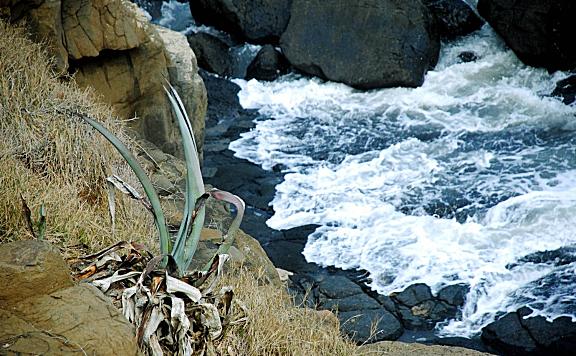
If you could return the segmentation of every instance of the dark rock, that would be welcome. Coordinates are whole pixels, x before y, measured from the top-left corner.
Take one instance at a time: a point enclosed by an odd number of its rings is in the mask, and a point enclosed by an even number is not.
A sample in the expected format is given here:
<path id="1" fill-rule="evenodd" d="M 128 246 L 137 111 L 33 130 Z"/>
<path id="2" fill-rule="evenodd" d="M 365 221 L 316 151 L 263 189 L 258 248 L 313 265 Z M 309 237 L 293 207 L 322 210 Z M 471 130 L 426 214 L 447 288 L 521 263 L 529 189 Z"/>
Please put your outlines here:
<path id="1" fill-rule="evenodd" d="M 343 312 L 338 314 L 342 329 L 357 343 L 363 343 L 368 340 L 371 342 L 386 340 L 395 340 L 402 334 L 403 330 L 401 323 L 396 318 L 393 314 L 383 309 L 372 309 L 359 311 Z M 375 330 L 374 334 L 371 330 Z"/>
<path id="2" fill-rule="evenodd" d="M 233 35 L 235 35 L 250 42 L 259 43 L 273 43 L 277 42 L 287 25 L 290 15 L 291 0 L 191 0 L 190 5 L 192 14 L 196 22 L 216 27 Z"/>
<path id="3" fill-rule="evenodd" d="M 539 251 L 532 253 L 522 257 L 515 262 L 507 265 L 506 268 L 511 269 L 518 266 L 520 264 L 530 263 L 539 264 L 550 264 L 556 266 L 562 266 L 576 262 L 576 247 L 572 246 L 565 246 L 555 250 Z"/>
<path id="4" fill-rule="evenodd" d="M 436 64 L 439 51 L 439 38 L 433 26 L 433 20 L 428 10 L 419 0 L 365 0 L 354 2 L 339 0 L 330 1 L 314 0 L 294 0 L 291 17 L 287 28 L 281 38 L 280 44 L 284 54 L 293 67 L 305 73 L 330 80 L 344 83 L 360 89 L 401 86 L 416 87 L 423 83 L 425 72 Z"/>
<path id="5" fill-rule="evenodd" d="M 365 294 L 363 293 L 339 299 L 327 299 L 320 296 L 320 308 L 325 309 L 341 312 L 346 312 L 362 310 L 375 309 L 380 309 L 381 305 L 377 301 Z"/>
<path id="6" fill-rule="evenodd" d="M 478 11 L 503 39 L 522 61 L 528 65 L 547 68 L 549 70 L 566 70 L 576 68 L 576 47 L 574 43 L 574 35 L 576 31 L 576 23 L 574 19 L 576 15 L 576 3 L 572 0 L 560 0 L 552 1 L 530 0 L 517 1 L 503 0 L 478 0 Z"/>
<path id="7" fill-rule="evenodd" d="M 539 352 L 543 354 L 552 355 L 573 355 L 576 348 L 576 323 L 572 321 L 570 317 L 560 317 L 555 319 L 551 322 L 547 321 L 544 317 L 539 316 L 526 318 L 531 312 L 530 308 L 525 307 L 518 310 L 519 319 L 521 324 L 529 333 L 534 339 L 538 345 Z"/>
<path id="8" fill-rule="evenodd" d="M 229 52 L 229 47 L 225 42 L 214 36 L 207 33 L 194 33 L 187 36 L 188 42 L 195 54 L 200 67 L 222 76 L 228 76 L 231 74 L 232 66 L 232 59 Z"/>
<path id="9" fill-rule="evenodd" d="M 246 79 L 250 79 L 254 78 L 258 80 L 271 81 L 275 80 L 281 75 L 287 73 L 289 66 L 289 64 L 283 55 L 271 45 L 265 45 L 258 53 L 247 69 Z"/>
<path id="10" fill-rule="evenodd" d="M 478 59 L 477 54 L 471 51 L 464 51 L 459 54 L 458 57 L 461 61 L 461 62 L 466 63 L 475 61 Z"/>
<path id="11" fill-rule="evenodd" d="M 437 298 L 453 306 L 460 306 L 464 305 L 465 299 L 468 293 L 470 288 L 467 284 L 457 284 L 453 285 L 450 285 L 441 289 L 437 294 Z"/>
<path id="12" fill-rule="evenodd" d="M 398 313 L 403 326 L 407 329 L 412 330 L 433 330 L 435 323 L 423 316 L 414 315 L 411 309 L 405 306 L 398 306 Z M 432 301 L 426 302 L 428 303 Z"/>
<path id="13" fill-rule="evenodd" d="M 373 296 L 386 310 L 387 310 L 393 313 L 397 313 L 397 309 L 396 305 L 391 297 L 377 294 L 379 295 Z"/>
<path id="14" fill-rule="evenodd" d="M 507 355 L 521 355 L 534 354 L 538 351 L 536 343 L 527 330 L 523 328 L 518 314 L 514 312 L 508 314 L 483 328 L 481 336 L 482 340 L 488 345 L 494 348 L 494 349 Z"/>
<path id="15" fill-rule="evenodd" d="M 422 2 L 428 7 L 436 19 L 436 23 L 438 27 L 439 33 L 443 38 L 450 39 L 460 36 L 466 35 L 481 28 L 484 22 L 464 0 L 423 0 Z"/>
<path id="16" fill-rule="evenodd" d="M 558 81 L 555 89 L 551 94 L 552 96 L 561 97 L 563 102 L 568 105 L 573 104 L 576 100 L 576 75 L 571 75 L 571 76 L 562 80 Z"/>
<path id="17" fill-rule="evenodd" d="M 408 287 L 403 291 L 393 296 L 397 301 L 406 306 L 410 308 L 415 306 L 425 301 L 429 300 L 433 298 L 430 287 L 425 284 L 421 283 L 417 283 L 412 285 Z"/>
<path id="18" fill-rule="evenodd" d="M 355 283 L 351 281 L 347 278 L 342 276 L 332 276 L 328 275 L 326 276 L 322 276 L 319 282 L 319 291 L 326 296 L 333 299 L 340 299 L 359 294 L 363 294 L 362 289 Z"/>

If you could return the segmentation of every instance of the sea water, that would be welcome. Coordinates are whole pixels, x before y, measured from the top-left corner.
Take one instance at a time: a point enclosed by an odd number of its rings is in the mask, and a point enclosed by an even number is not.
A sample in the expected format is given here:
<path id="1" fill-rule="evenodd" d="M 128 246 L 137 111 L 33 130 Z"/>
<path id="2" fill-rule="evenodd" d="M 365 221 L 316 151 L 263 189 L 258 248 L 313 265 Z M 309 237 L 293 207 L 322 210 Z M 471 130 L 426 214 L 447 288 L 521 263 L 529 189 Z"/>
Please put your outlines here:
<path id="1" fill-rule="evenodd" d="M 465 283 L 471 287 L 460 317 L 438 325 L 437 332 L 444 336 L 473 336 L 503 313 L 527 306 L 536 314 L 552 319 L 563 314 L 575 319 L 576 311 L 576 120 L 576 108 L 549 96 L 557 81 L 569 75 L 562 72 L 551 73 L 523 65 L 486 24 L 483 29 L 461 39 L 443 44 L 438 65 L 428 73 L 422 87 L 357 91 L 345 85 L 291 74 L 272 82 L 234 80 L 242 89 L 239 94 L 241 105 L 259 111 L 256 127 L 229 146 L 237 157 L 247 159 L 267 169 L 280 166 L 286 174 L 284 182 L 277 186 L 272 205 L 276 214 L 266 223 L 274 229 L 286 229 L 309 224 L 321 226 L 309 237 L 304 253 L 307 260 L 321 265 L 368 270 L 371 288 L 383 294 L 399 291 L 414 283 L 426 283 L 435 291 L 447 285 Z M 194 25 L 186 12 L 190 8 L 173 0 L 164 5 L 162 22 L 185 33 L 203 31 L 222 36 L 217 30 Z M 458 55 L 465 51 L 471 51 L 479 58 L 465 64 Z M 236 48 L 239 55 L 248 53 L 253 57 L 258 47 L 245 46 Z"/>
<path id="2" fill-rule="evenodd" d="M 413 283 L 427 283 L 435 292 L 446 285 L 465 283 L 471 287 L 461 317 L 438 326 L 438 333 L 445 336 L 473 336 L 498 315 L 527 305 L 538 315 L 552 318 L 562 315 L 575 316 L 574 277 L 576 263 L 559 265 L 554 261 L 522 262 L 523 257 L 539 251 L 553 250 L 576 244 L 576 109 L 548 95 L 567 73 L 551 73 L 523 65 L 493 32 L 488 25 L 481 30 L 458 41 L 443 45 L 438 66 L 427 74 L 423 87 L 385 89 L 362 92 L 340 84 L 290 74 L 272 83 L 234 80 L 241 87 L 240 102 L 245 108 L 258 109 L 260 115 L 255 128 L 230 145 L 236 155 L 270 169 L 278 165 L 285 168 L 285 181 L 278 186 L 272 205 L 276 214 L 266 223 L 274 229 L 287 229 L 308 224 L 320 226 L 308 239 L 304 252 L 306 259 L 319 265 L 368 270 L 371 288 L 382 294 L 400 291 Z M 458 56 L 464 51 L 472 51 L 479 58 L 465 64 Z"/>

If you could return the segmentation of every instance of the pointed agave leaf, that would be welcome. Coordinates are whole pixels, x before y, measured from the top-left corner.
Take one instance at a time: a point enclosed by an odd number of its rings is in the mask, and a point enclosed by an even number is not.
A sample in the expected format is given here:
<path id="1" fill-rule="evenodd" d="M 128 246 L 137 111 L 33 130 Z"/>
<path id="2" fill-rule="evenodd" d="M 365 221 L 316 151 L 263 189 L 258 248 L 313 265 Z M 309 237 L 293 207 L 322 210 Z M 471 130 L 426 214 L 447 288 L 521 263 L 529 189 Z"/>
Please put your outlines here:
<path id="1" fill-rule="evenodd" d="M 203 269 L 204 271 L 208 271 L 212 265 L 215 258 L 219 255 L 226 254 L 233 243 L 235 235 L 240 226 L 245 210 L 245 204 L 243 200 L 234 194 L 216 189 L 212 189 L 209 193 L 211 196 L 218 200 L 227 202 L 234 205 L 236 208 L 236 215 L 224 237 L 224 241 L 218 249 L 213 259 L 206 264 Z"/>
<path id="2" fill-rule="evenodd" d="M 159 197 L 154 189 L 151 181 L 143 169 L 129 150 L 116 136 L 98 122 L 86 116 L 82 116 L 82 119 L 88 123 L 103 135 L 119 152 L 134 172 L 142 185 L 150 202 L 155 219 L 156 224 L 160 237 L 160 250 L 162 254 L 167 254 L 170 250 L 170 242 L 165 218 L 160 203 Z"/>
<path id="3" fill-rule="evenodd" d="M 115 193 L 114 184 L 107 179 L 107 184 L 108 206 L 110 215 L 112 231 L 112 235 L 115 236 L 115 222 L 116 212 Z"/>
<path id="4" fill-rule="evenodd" d="M 104 292 L 106 292 L 110 287 L 112 283 L 128 279 L 137 275 L 140 275 L 140 272 L 134 271 L 126 273 L 121 275 L 119 272 L 121 272 L 121 270 L 117 270 L 112 276 L 105 278 L 97 280 L 92 281 L 92 284 L 99 288 Z"/>
<path id="5" fill-rule="evenodd" d="M 144 206 L 144 207 L 153 212 L 150 203 L 133 187 L 118 176 L 117 175 L 113 175 L 106 178 L 106 180 L 109 186 L 111 185 L 115 187 L 123 193 L 133 199 L 141 202 Z"/>
<path id="6" fill-rule="evenodd" d="M 176 90 L 168 83 L 169 89 L 164 88 L 171 103 L 174 112 L 176 116 L 182 139 L 187 172 L 186 177 L 186 189 L 184 215 L 172 252 L 172 253 L 181 273 L 185 273 L 197 248 L 198 243 L 205 216 L 205 208 L 201 207 L 197 212 L 195 209 L 197 200 L 204 194 L 204 187 L 197 150 L 196 144 L 192 129 L 192 125 L 188 117 L 184 106 Z"/>

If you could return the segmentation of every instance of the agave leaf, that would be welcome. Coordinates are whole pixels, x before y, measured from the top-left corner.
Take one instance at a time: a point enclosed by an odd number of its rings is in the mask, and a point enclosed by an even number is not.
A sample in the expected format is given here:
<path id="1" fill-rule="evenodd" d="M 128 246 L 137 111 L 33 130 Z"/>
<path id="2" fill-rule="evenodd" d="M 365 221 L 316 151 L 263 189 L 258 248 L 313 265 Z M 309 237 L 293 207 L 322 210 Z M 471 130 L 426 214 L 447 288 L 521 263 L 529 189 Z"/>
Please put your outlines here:
<path id="1" fill-rule="evenodd" d="M 217 273 L 215 277 L 211 282 L 207 289 L 203 292 L 206 294 L 211 293 L 213 289 L 216 285 L 222 276 L 223 274 L 223 269 L 225 262 L 229 260 L 230 256 L 227 254 L 221 254 L 223 255 L 218 255 L 218 260 Z"/>
<path id="2" fill-rule="evenodd" d="M 115 199 L 115 193 L 114 184 L 107 179 L 107 184 L 108 206 L 110 215 L 112 230 L 112 234 L 114 237 L 115 233 L 115 221 L 116 213 L 115 204 L 116 206 Z"/>
<path id="3" fill-rule="evenodd" d="M 174 258 L 181 273 L 185 273 L 197 248 L 198 243 L 205 216 L 205 208 L 203 207 L 197 211 L 195 210 L 196 202 L 204 193 L 204 187 L 196 145 L 191 123 L 184 106 L 176 90 L 168 82 L 169 90 L 164 88 L 167 94 L 177 119 L 182 139 L 187 172 L 186 177 L 186 184 L 185 205 L 182 223 L 181 223 L 172 252 Z"/>
<path id="4" fill-rule="evenodd" d="M 160 250 L 162 254 L 168 254 L 170 250 L 170 241 L 165 218 L 161 207 L 159 197 L 154 189 L 150 179 L 127 147 L 111 132 L 99 123 L 96 121 L 86 116 L 81 116 L 83 120 L 88 123 L 103 135 L 119 152 L 134 172 L 142 185 L 147 196 L 150 202 L 155 219 L 156 225 L 160 236 Z"/>
<path id="5" fill-rule="evenodd" d="M 46 228 L 46 210 L 44 205 L 43 203 L 40 207 L 39 213 L 39 217 L 37 225 L 38 227 L 38 239 L 40 240 L 44 240 Z"/>
<path id="6" fill-rule="evenodd" d="M 240 226 L 245 210 L 245 204 L 243 200 L 234 194 L 216 189 L 212 189 L 209 193 L 211 196 L 218 200 L 227 202 L 234 205 L 236 208 L 236 215 L 229 227 L 228 230 L 224 236 L 224 241 L 218 249 L 214 257 L 204 266 L 203 271 L 208 271 L 212 265 L 215 258 L 219 255 L 226 254 L 233 243 L 235 235 Z"/>
<path id="7" fill-rule="evenodd" d="M 116 175 L 113 175 L 106 178 L 108 184 L 115 187 L 123 193 L 133 199 L 139 201 L 149 210 L 153 212 L 152 208 L 149 202 L 134 188 L 129 184 Z"/>
<path id="8" fill-rule="evenodd" d="M 92 281 L 92 284 L 101 289 L 103 291 L 101 292 L 106 292 L 110 287 L 112 283 L 128 279 L 135 276 L 140 274 L 140 272 L 134 271 L 126 273 L 121 275 L 120 272 L 123 270 L 117 270 L 112 276 L 105 278 L 97 280 Z"/>
<path id="9" fill-rule="evenodd" d="M 22 195 L 20 195 L 21 199 L 22 208 L 22 212 L 26 222 L 28 228 L 34 238 L 36 238 L 36 235 L 33 226 L 32 219 L 31 215 L 32 215 L 31 211 L 26 202 L 26 201 Z"/>
<path id="10" fill-rule="evenodd" d="M 134 296 L 137 292 L 139 287 L 138 285 L 125 289 L 122 294 L 122 311 L 124 316 L 128 321 L 132 323 L 135 321 L 136 311 L 136 305 Z"/>
<path id="11" fill-rule="evenodd" d="M 202 311 L 201 319 L 203 326 L 207 327 L 210 339 L 211 340 L 215 340 L 221 335 L 223 330 L 218 309 L 213 304 L 207 303 L 203 303 L 198 305 Z"/>
<path id="12" fill-rule="evenodd" d="M 174 293 L 179 292 L 183 293 L 187 296 L 194 302 L 199 302 L 202 297 L 202 294 L 199 289 L 188 284 L 176 278 L 170 276 L 166 272 L 166 291 L 169 293 Z"/>

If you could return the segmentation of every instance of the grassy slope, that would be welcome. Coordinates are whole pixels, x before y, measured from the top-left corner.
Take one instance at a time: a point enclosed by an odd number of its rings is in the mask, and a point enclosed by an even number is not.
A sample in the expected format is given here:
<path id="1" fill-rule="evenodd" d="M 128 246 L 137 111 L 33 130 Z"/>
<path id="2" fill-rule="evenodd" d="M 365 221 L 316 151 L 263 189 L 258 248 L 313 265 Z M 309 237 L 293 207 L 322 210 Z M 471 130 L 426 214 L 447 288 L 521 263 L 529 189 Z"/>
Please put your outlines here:
<path id="1" fill-rule="evenodd" d="M 124 140 L 129 141 L 108 107 L 98 104 L 90 93 L 81 91 L 72 83 L 59 80 L 49 68 L 49 60 L 42 46 L 28 41 L 24 29 L 14 29 L 0 20 L 0 242 L 31 238 L 21 214 L 20 194 L 24 197 L 35 214 L 41 204 L 45 204 L 48 212 L 47 238 L 69 254 L 73 245 L 83 244 L 82 252 L 92 251 L 121 240 L 137 240 L 154 247 L 156 234 L 149 214 L 136 203 L 121 200 L 117 209 L 118 218 L 116 234 L 112 234 L 108 214 L 103 178 L 114 172 L 134 183 L 127 167 L 116 153 L 98 134 L 76 119 L 72 113 L 81 112 L 101 121 Z M 388 344 L 377 350 L 361 350 L 341 337 L 334 319 L 310 310 L 293 307 L 284 289 L 267 284 L 257 276 L 240 268 L 229 271 L 227 278 L 244 308 L 238 308 L 240 317 L 247 317 L 246 322 L 240 322 L 230 328 L 218 349 L 224 354 L 249 355 L 332 355 L 377 354 L 401 355 L 413 352 L 417 354 L 445 354 L 444 351 L 423 350 L 421 345 L 412 346 L 396 343 Z"/>

